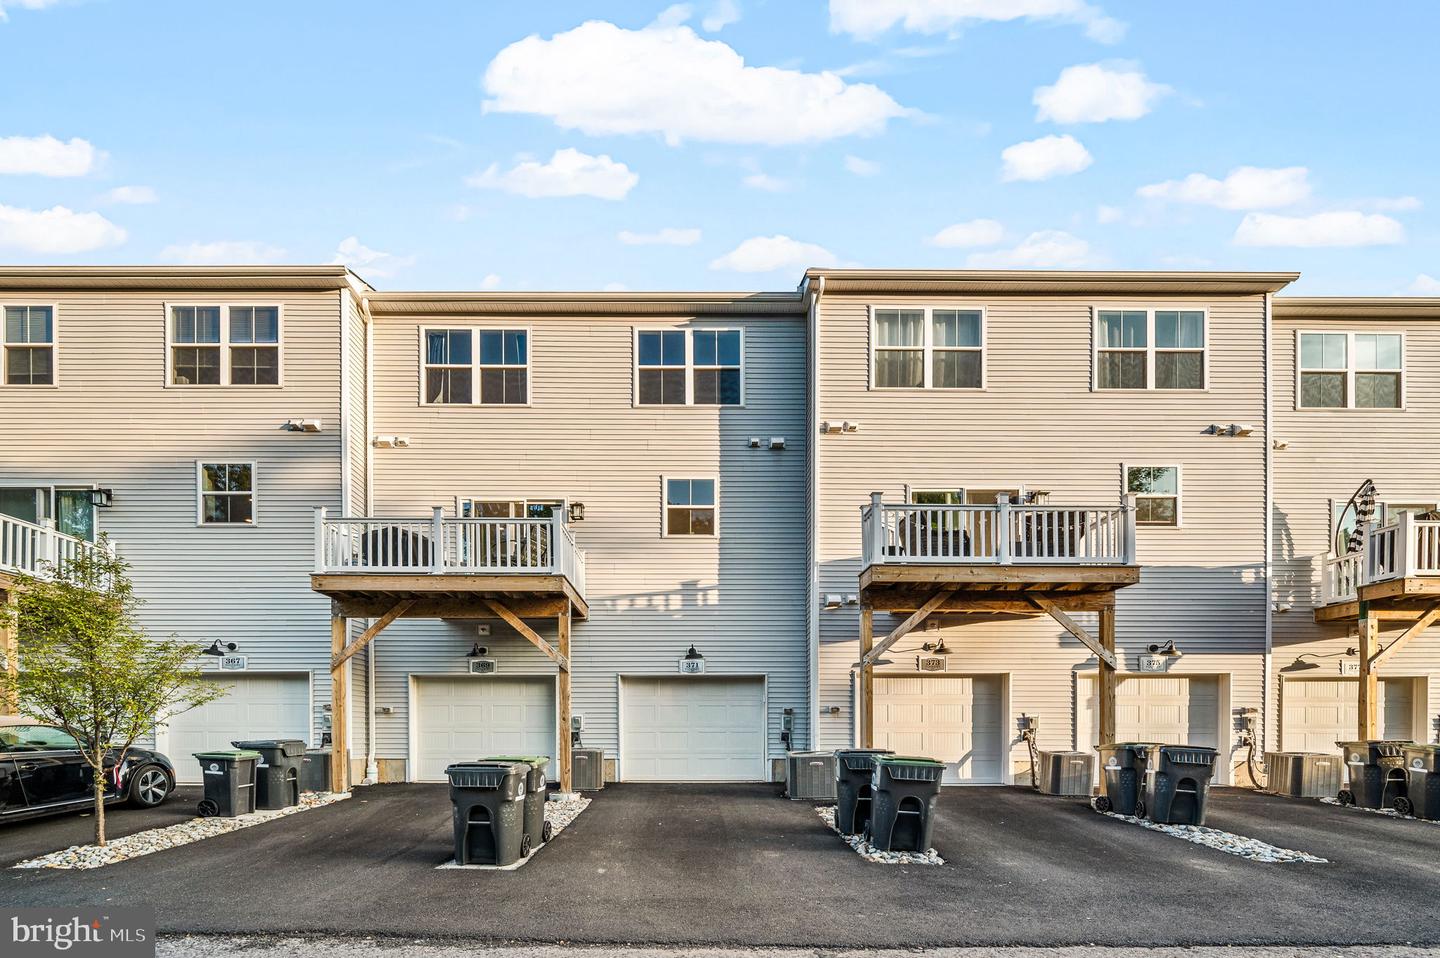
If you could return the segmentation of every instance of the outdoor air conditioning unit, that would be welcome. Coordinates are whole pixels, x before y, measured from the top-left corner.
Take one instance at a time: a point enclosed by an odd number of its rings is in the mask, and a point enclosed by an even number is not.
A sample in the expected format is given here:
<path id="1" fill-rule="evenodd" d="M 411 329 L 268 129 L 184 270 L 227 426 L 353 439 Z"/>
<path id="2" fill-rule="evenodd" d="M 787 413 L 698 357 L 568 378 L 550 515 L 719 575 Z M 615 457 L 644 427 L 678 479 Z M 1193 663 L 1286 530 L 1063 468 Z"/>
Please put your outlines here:
<path id="1" fill-rule="evenodd" d="M 1342 787 L 1344 775 L 1341 756 L 1322 753 L 1290 752 L 1266 752 L 1264 756 L 1266 777 L 1266 790 L 1283 796 L 1299 798 L 1317 798 L 1334 797 Z"/>
<path id="2" fill-rule="evenodd" d="M 818 801 L 835 801 L 837 796 L 836 758 L 833 752 L 810 751 L 793 751 L 787 753 L 786 768 L 786 796 L 793 800 Z"/>
<path id="3" fill-rule="evenodd" d="M 924 672 L 943 672 L 947 670 L 948 664 L 948 657 L 943 655 L 917 655 L 916 662 L 917 671 Z"/>
<path id="4" fill-rule="evenodd" d="M 604 752 L 599 749 L 573 749 L 571 754 L 572 770 L 572 787 L 578 791 L 590 791 L 601 790 L 604 786 Z"/>
<path id="5" fill-rule="evenodd" d="M 1055 752 L 1039 751 L 1036 781 L 1038 790 L 1044 794 L 1062 796 L 1090 796 L 1093 788 L 1093 757 L 1089 752 L 1069 751 L 1059 751 Z"/>
<path id="6" fill-rule="evenodd" d="M 498 664 L 496 659 L 483 657 L 468 658 L 470 674 L 482 675 L 495 674 L 498 670 Z"/>

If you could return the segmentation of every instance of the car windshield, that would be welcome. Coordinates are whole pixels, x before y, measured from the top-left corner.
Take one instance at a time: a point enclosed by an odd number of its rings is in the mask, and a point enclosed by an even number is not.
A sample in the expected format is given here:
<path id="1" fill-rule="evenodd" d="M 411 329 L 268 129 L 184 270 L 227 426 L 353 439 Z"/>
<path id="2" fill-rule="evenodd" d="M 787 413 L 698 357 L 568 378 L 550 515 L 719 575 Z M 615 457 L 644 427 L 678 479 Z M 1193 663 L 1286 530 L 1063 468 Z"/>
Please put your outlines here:
<path id="1" fill-rule="evenodd" d="M 61 729 L 44 726 L 11 726 L 0 728 L 0 746 L 9 751 L 42 751 L 75 749 L 77 744 L 74 738 Z"/>

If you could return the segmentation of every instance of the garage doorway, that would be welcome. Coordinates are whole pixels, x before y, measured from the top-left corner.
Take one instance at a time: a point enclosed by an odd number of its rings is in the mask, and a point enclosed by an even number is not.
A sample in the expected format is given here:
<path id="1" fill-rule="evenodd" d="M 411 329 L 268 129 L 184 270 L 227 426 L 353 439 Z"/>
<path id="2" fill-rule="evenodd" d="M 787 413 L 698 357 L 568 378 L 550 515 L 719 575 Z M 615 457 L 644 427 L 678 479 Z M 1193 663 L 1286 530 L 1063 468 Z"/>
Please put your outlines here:
<path id="1" fill-rule="evenodd" d="M 874 746 L 890 749 L 899 754 L 931 757 L 947 764 L 942 783 L 952 785 L 1004 784 L 1005 780 L 1006 727 L 1006 677 L 1001 675 L 956 675 L 952 674 L 896 675 L 877 673 L 874 679 Z"/>
<path id="2" fill-rule="evenodd" d="M 1216 783 L 1228 783 L 1230 771 L 1229 741 L 1227 724 L 1229 690 L 1228 675 L 1127 675 L 1118 677 L 1116 700 L 1116 735 L 1118 741 L 1137 741 L 1204 746 L 1217 749 L 1220 755 L 1216 771 Z M 1097 676 L 1090 674 L 1081 677 L 1079 707 L 1077 711 L 1078 747 L 1089 752 L 1098 742 L 1098 697 Z"/>
<path id="3" fill-rule="evenodd" d="M 649 677 L 629 676 L 620 678 L 620 774 L 624 781 L 681 782 L 704 781 L 768 781 L 766 679 L 762 676 L 683 676 Z"/>
<path id="4" fill-rule="evenodd" d="M 555 680 L 553 676 L 463 676 L 412 676 L 411 701 L 411 745 L 410 780 L 422 782 L 446 781 L 445 767 L 456 762 L 477 760 L 490 755 L 557 755 Z M 548 778 L 557 777 L 553 760 L 547 770 Z"/>
<path id="5" fill-rule="evenodd" d="M 1293 678 L 1286 676 L 1281 681 L 1281 750 L 1339 754 L 1335 742 L 1353 740 L 1358 733 L 1358 679 L 1341 677 Z M 1424 717 L 1428 713 L 1425 679 L 1413 677 L 1385 677 L 1378 680 L 1381 738 L 1423 742 L 1427 738 Z"/>
<path id="6" fill-rule="evenodd" d="M 192 757 L 197 752 L 231 748 L 231 742 L 237 740 L 285 738 L 299 739 L 312 746 L 311 679 L 309 673 L 240 673 L 232 675 L 208 675 L 205 680 L 225 687 L 227 694 L 202 706 L 176 716 L 157 734 L 157 748 L 170 757 L 176 768 L 177 781 L 184 784 L 200 783 L 199 765 Z"/>

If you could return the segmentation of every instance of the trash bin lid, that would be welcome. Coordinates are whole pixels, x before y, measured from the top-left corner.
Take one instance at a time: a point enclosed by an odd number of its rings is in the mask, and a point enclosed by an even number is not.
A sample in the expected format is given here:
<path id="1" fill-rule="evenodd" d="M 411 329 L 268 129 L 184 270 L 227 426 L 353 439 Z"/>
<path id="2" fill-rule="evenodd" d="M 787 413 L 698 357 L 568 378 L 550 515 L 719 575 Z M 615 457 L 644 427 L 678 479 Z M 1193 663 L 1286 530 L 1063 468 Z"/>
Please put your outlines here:
<path id="1" fill-rule="evenodd" d="M 1115 742 L 1099 744 L 1095 746 L 1096 750 L 1115 749 L 1128 749 L 1133 751 L 1144 750 L 1160 747 L 1162 743 L 1146 742 Z"/>
<path id="2" fill-rule="evenodd" d="M 923 766 L 942 766 L 946 763 L 926 757 L 887 755 L 879 755 L 875 757 L 876 764 Z"/>
<path id="3" fill-rule="evenodd" d="M 536 767 L 542 767 L 550 762 L 550 756 L 523 756 L 506 755 L 502 756 L 488 756 L 479 760 L 483 762 L 523 763 Z"/>
<path id="4" fill-rule="evenodd" d="M 262 756 L 258 752 L 242 749 L 234 750 L 217 750 L 198 753 L 193 753 L 195 758 L 203 760 L 207 759 L 232 761 L 253 760 L 259 760 Z"/>
<path id="5" fill-rule="evenodd" d="M 294 739 L 281 739 L 277 740 L 262 740 L 232 741 L 231 745 L 238 749 L 247 749 L 254 750 L 269 749 L 278 750 L 286 756 L 291 757 L 303 754 L 306 748 L 305 744 L 302 740 Z"/>

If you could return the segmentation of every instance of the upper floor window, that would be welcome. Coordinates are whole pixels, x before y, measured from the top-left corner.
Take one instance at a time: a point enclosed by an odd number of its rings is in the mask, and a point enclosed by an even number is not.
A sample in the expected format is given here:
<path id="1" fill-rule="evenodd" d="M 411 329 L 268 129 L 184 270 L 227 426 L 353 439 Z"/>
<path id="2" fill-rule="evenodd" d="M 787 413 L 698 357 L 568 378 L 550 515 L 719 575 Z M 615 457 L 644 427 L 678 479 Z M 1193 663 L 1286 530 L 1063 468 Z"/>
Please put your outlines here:
<path id="1" fill-rule="evenodd" d="M 1158 390 L 1204 389 L 1206 385 L 1206 315 L 1204 310 L 1166 310 L 1123 309 L 1096 311 L 1096 361 L 1095 380 L 1097 389 Z"/>
<path id="2" fill-rule="evenodd" d="M 176 305 L 171 307 L 167 331 L 171 385 L 279 385 L 281 374 L 280 339 L 280 308 L 273 306 Z"/>
<path id="3" fill-rule="evenodd" d="M 255 475 L 254 462 L 230 462 L 226 463 L 197 463 L 200 505 L 199 523 L 204 525 L 254 524 L 255 519 Z"/>
<path id="4" fill-rule="evenodd" d="M 53 385 L 55 381 L 55 344 L 54 311 L 52 306 L 5 306 L 4 321 L 0 329 L 0 339 L 4 353 L 3 382 L 10 385 Z"/>
<path id="5" fill-rule="evenodd" d="M 716 485 L 715 479 L 666 479 L 664 483 L 665 493 L 665 535 L 670 536 L 688 535 L 703 536 L 716 536 L 718 531 Z"/>
<path id="6" fill-rule="evenodd" d="M 983 311 L 970 309 L 915 309 L 879 308 L 874 310 L 872 381 L 874 388 L 904 388 L 973 389 L 983 387 Z"/>
<path id="7" fill-rule="evenodd" d="M 743 404 L 743 338 L 740 330 L 636 330 L 636 400 L 638 405 L 688 405 L 738 406 Z"/>
<path id="8" fill-rule="evenodd" d="M 528 353 L 528 331 L 521 329 L 462 329 L 427 329 L 423 331 L 423 401 L 428 404 L 526 405 L 529 401 Z"/>
<path id="9" fill-rule="evenodd" d="M 1126 492 L 1135 496 L 1136 506 L 1136 523 L 1140 525 L 1161 526 L 1178 526 L 1180 514 L 1180 471 L 1178 466 L 1141 465 L 1125 467 Z"/>
<path id="10" fill-rule="evenodd" d="M 1402 334 L 1331 332 L 1300 332 L 1299 337 L 1299 374 L 1298 405 L 1302 408 L 1399 408 L 1403 405 L 1404 385 L 1404 343 Z"/>

